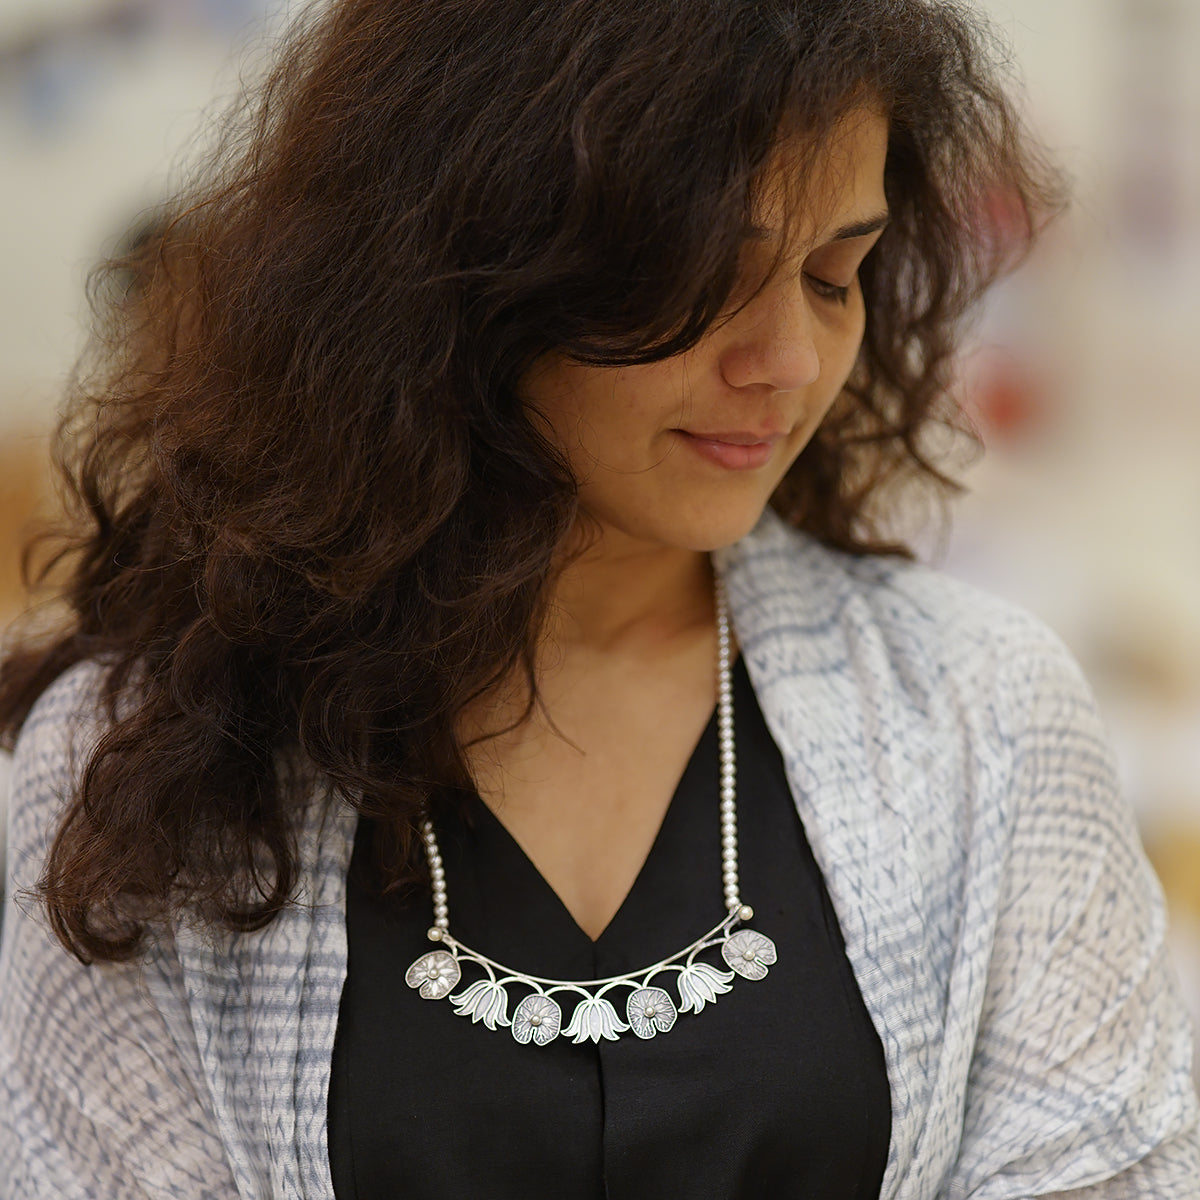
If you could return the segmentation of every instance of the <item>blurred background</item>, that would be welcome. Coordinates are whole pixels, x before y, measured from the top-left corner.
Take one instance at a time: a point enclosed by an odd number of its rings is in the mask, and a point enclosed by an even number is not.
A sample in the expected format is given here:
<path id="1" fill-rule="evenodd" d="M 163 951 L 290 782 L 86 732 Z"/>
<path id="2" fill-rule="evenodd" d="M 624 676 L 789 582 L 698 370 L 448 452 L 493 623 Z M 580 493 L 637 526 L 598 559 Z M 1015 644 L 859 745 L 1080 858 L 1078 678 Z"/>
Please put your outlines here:
<path id="1" fill-rule="evenodd" d="M 971 493 L 959 503 L 951 531 L 926 535 L 923 553 L 944 568 L 1030 607 L 1061 633 L 1091 678 L 1119 754 L 1125 784 L 1170 901 L 1174 958 L 1200 1019 L 1200 312 L 1200 3 L 1180 0 L 978 0 L 1009 44 L 1031 123 L 1074 179 L 1075 202 L 1031 262 L 993 296 L 962 366 L 961 392 L 986 439 L 987 454 L 965 474 Z M 287 0 L 0 0 L 0 513 L 0 627 L 21 609 L 15 548 L 30 514 L 46 503 L 45 440 L 85 329 L 84 276 L 94 261 L 128 235 L 202 137 L 203 117 L 235 94 L 240 70 L 254 70 L 290 8 Z"/>

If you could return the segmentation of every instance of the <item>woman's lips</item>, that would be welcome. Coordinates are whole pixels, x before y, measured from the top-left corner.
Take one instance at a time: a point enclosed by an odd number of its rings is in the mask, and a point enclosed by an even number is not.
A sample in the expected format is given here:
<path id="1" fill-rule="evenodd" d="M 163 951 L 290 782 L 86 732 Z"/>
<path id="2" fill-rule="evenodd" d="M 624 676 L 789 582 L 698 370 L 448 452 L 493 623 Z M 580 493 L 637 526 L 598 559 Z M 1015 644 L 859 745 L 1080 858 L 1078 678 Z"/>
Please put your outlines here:
<path id="1" fill-rule="evenodd" d="M 760 468 L 768 462 L 781 435 L 764 435 L 742 432 L 696 433 L 680 430 L 674 430 L 684 444 L 703 457 L 719 466 L 734 470 L 744 470 Z"/>

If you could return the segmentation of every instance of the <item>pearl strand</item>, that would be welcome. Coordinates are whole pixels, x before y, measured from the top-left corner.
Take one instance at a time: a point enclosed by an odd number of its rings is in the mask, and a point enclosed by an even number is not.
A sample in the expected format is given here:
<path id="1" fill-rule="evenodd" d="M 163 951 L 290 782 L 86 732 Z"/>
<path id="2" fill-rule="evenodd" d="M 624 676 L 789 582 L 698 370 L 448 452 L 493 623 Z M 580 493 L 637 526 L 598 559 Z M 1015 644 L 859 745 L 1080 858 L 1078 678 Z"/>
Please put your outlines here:
<path id="1" fill-rule="evenodd" d="M 716 581 L 718 664 L 717 726 L 720 762 L 719 781 L 721 841 L 722 849 L 722 874 L 726 909 L 741 910 L 742 920 L 748 920 L 753 914 L 749 907 L 741 905 L 739 892 L 736 813 L 736 764 L 733 729 L 730 629 L 724 581 L 718 574 Z"/>
<path id="2" fill-rule="evenodd" d="M 733 734 L 732 685 L 730 662 L 731 644 L 724 580 L 718 575 L 715 582 L 717 616 L 718 668 L 717 722 L 720 766 L 719 783 L 723 886 L 726 908 L 737 913 L 741 920 L 750 920 L 754 912 L 750 906 L 741 904 L 739 891 L 736 816 L 736 763 Z M 449 929 L 448 900 L 443 862 L 431 820 L 427 817 L 421 821 L 420 830 L 429 866 L 433 899 L 434 925 L 428 932 L 429 940 L 440 941 Z"/>

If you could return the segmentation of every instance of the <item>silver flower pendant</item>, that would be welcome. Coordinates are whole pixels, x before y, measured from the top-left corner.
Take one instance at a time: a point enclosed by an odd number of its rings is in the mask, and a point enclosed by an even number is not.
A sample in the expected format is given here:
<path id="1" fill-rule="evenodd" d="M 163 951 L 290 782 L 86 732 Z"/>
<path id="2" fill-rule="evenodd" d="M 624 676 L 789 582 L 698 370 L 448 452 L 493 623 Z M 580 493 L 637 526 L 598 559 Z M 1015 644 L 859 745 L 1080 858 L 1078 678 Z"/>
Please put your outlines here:
<path id="1" fill-rule="evenodd" d="M 416 959 L 405 974 L 406 983 L 427 1000 L 449 999 L 455 1013 L 492 1029 L 507 1027 L 518 1043 L 544 1045 L 562 1036 L 576 1042 L 614 1040 L 631 1031 L 643 1040 L 671 1031 L 681 1013 L 699 1012 L 729 990 L 736 976 L 761 981 L 778 958 L 773 940 L 754 930 L 733 928 L 753 916 L 753 910 L 741 904 L 708 933 L 676 954 L 638 973 L 580 982 L 541 978 L 509 969 L 457 941 L 448 931 L 434 926 L 428 936 L 441 945 Z M 455 994 L 465 962 L 482 968 L 485 976 Z M 702 951 L 718 945 L 728 972 L 696 958 Z M 529 991 L 509 1016 L 509 987 L 516 984 Z M 665 988 L 651 983 L 658 977 L 676 975 L 677 1002 Z M 627 988 L 622 1015 L 608 995 Z"/>

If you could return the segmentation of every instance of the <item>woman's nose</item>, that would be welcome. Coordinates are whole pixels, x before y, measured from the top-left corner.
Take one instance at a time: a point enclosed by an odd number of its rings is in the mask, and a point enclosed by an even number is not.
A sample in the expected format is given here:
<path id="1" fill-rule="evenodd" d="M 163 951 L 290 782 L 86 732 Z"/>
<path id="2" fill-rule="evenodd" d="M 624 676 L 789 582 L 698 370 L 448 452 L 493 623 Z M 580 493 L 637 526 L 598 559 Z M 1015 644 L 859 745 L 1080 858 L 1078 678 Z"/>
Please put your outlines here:
<path id="1" fill-rule="evenodd" d="M 731 335 L 720 356 L 721 373 L 726 383 L 735 388 L 761 386 L 774 391 L 792 391 L 811 386 L 820 375 L 820 357 L 814 340 L 813 315 L 799 285 L 795 288 L 772 287 L 730 322 L 726 331 Z"/>

